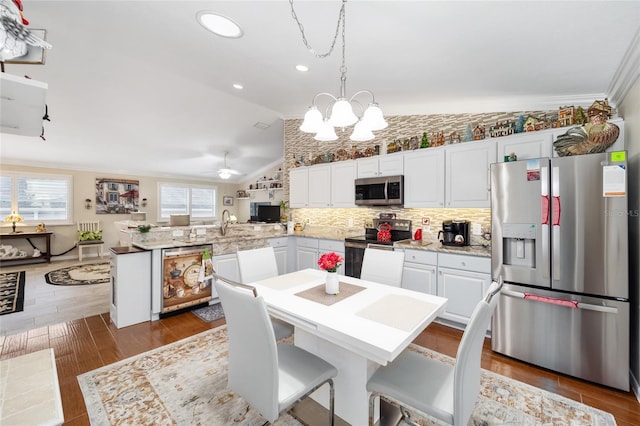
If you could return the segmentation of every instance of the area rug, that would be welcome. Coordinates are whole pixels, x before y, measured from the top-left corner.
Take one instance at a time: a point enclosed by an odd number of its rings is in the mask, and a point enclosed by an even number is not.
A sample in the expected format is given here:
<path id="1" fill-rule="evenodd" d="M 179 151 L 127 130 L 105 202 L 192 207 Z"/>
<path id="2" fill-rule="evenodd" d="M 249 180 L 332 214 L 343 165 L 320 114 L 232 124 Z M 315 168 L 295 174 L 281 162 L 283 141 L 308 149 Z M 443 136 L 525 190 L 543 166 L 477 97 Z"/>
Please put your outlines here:
<path id="1" fill-rule="evenodd" d="M 242 399 L 226 388 L 227 374 L 227 340 L 225 325 L 78 376 L 91 425 L 126 424 L 228 425 L 232 424 L 261 425 L 265 420 Z M 616 425 L 611 414 L 563 397 L 493 373 L 483 369 L 480 396 L 469 425 L 564 425 Z M 445 362 L 454 362 L 450 358 L 412 344 L 410 349 Z M 301 425 L 293 416 L 285 413 L 274 425 Z M 426 425 L 441 425 L 433 420 L 421 419 L 417 416 L 418 423 Z"/>
<path id="2" fill-rule="evenodd" d="M 87 285 L 108 283 L 110 280 L 110 262 L 104 262 L 102 263 L 78 265 L 63 268 L 52 271 L 45 274 L 45 279 L 48 284 L 65 286 L 68 285 Z"/>
<path id="3" fill-rule="evenodd" d="M 10 314 L 10 313 L 23 311 L 24 303 L 25 271 L 17 271 L 19 272 L 0 273 L 0 315 Z"/>
<path id="4" fill-rule="evenodd" d="M 219 319 L 224 317 L 224 312 L 220 303 L 214 304 L 192 310 L 191 312 L 203 320 L 207 322 L 211 322 Z"/>

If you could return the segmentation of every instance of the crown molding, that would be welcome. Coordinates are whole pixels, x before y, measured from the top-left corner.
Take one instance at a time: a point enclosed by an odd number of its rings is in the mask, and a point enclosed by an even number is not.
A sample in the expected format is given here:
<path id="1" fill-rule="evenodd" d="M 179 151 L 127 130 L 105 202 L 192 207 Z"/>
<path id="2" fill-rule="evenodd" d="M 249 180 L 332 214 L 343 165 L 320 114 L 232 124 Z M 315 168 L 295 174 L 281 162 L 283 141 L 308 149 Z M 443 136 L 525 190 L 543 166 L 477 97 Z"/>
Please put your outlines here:
<path id="1" fill-rule="evenodd" d="M 640 30 L 639 28 L 630 43 L 628 48 L 617 70 L 607 91 L 610 104 L 616 107 L 620 105 L 634 84 L 640 76 Z"/>

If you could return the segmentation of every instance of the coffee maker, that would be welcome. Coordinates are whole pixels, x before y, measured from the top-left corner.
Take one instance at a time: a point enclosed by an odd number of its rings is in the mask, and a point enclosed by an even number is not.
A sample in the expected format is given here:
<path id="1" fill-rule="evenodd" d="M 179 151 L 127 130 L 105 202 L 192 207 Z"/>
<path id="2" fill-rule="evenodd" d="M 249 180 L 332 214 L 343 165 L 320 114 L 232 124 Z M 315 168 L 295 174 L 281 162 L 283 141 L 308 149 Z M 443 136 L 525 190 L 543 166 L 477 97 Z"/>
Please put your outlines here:
<path id="1" fill-rule="evenodd" d="M 469 246 L 469 222 L 462 220 L 449 220 L 442 223 L 442 230 L 438 234 L 438 238 L 443 245 L 448 246 Z"/>

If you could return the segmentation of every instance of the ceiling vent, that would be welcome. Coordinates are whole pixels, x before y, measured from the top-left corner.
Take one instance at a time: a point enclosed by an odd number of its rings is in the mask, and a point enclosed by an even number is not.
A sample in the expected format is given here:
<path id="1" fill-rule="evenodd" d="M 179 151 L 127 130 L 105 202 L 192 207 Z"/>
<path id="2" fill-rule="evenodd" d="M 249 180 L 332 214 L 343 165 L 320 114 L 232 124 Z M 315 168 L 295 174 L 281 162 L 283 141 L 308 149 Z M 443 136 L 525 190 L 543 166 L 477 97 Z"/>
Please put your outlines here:
<path id="1" fill-rule="evenodd" d="M 264 130 L 265 130 L 270 127 L 270 125 L 262 122 L 256 122 L 253 126 L 259 129 Z"/>

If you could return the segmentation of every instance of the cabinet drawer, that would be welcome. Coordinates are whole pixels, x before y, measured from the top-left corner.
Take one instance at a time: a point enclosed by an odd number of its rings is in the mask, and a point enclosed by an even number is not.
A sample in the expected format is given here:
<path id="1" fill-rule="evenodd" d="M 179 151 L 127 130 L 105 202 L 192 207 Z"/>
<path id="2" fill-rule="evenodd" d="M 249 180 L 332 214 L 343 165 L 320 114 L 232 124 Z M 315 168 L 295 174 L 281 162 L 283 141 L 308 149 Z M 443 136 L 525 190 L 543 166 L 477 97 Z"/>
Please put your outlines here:
<path id="1" fill-rule="evenodd" d="M 405 262 L 420 263 L 420 264 L 437 265 L 438 263 L 438 254 L 435 252 L 426 251 L 422 250 L 405 249 Z"/>
<path id="2" fill-rule="evenodd" d="M 305 247 L 315 249 L 319 248 L 318 247 L 318 239 L 314 238 L 308 238 L 298 237 L 296 243 L 297 247 Z"/>
<path id="3" fill-rule="evenodd" d="M 286 237 L 279 237 L 277 238 L 272 238 L 268 239 L 268 242 L 271 247 L 286 247 L 288 244 L 288 238 Z"/>
<path id="4" fill-rule="evenodd" d="M 438 266 L 470 271 L 475 271 L 485 273 L 491 273 L 491 259 L 489 258 L 472 256 L 447 254 L 439 253 L 438 256 Z"/>
<path id="5" fill-rule="evenodd" d="M 321 252 L 332 252 L 330 251 L 339 252 L 344 252 L 345 250 L 343 241 L 327 240 L 318 240 L 318 247 Z"/>

